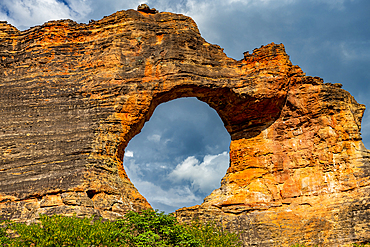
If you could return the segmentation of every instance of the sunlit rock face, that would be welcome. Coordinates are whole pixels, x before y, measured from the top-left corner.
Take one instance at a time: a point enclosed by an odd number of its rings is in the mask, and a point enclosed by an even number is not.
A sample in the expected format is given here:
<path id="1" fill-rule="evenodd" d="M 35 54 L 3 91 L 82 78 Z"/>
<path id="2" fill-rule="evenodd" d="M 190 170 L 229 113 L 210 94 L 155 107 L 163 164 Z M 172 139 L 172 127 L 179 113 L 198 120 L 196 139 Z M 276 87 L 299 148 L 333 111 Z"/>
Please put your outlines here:
<path id="1" fill-rule="evenodd" d="M 140 195 L 125 173 L 122 163 L 125 148 L 130 140 L 138 133 L 160 103 L 183 97 L 195 97 L 208 104 L 217 111 L 232 139 L 230 146 L 230 166 L 220 186 L 198 206 L 178 210 L 176 214 L 180 221 L 212 219 L 229 229 L 240 231 L 245 246 L 288 246 L 301 241 L 326 246 L 343 246 L 348 243 L 370 241 L 369 152 L 363 146 L 360 134 L 361 120 L 365 107 L 357 103 L 352 96 L 337 84 L 323 83 L 323 79 L 305 76 L 299 67 L 291 64 L 282 44 L 270 44 L 255 50 L 239 61 L 227 57 L 219 46 L 207 43 L 201 36 L 194 21 L 186 16 L 169 13 L 150 13 L 127 10 L 87 24 L 78 24 L 69 20 L 49 22 L 22 32 L 8 24 L 0 22 L 0 33 L 0 213 L 2 217 L 20 221 L 34 221 L 40 213 L 84 216 L 94 214 L 109 219 L 120 217 L 130 210 L 138 211 L 151 207 L 144 197 Z"/>

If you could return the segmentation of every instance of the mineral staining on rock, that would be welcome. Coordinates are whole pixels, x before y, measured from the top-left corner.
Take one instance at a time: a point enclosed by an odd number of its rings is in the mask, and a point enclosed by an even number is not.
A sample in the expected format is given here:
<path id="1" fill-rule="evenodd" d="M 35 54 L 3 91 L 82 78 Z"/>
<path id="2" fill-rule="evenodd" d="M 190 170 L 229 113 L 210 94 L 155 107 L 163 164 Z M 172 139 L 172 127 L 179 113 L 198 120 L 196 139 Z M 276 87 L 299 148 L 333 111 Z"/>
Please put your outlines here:
<path id="1" fill-rule="evenodd" d="M 181 15 L 148 11 L 121 11 L 88 24 L 78 24 L 70 20 L 54 21 L 22 31 L 2 21 L 0 26 L 0 216 L 19 221 L 34 221 L 39 213 L 71 215 L 75 213 L 80 216 L 95 214 L 108 219 L 115 219 L 130 210 L 141 210 L 151 206 L 138 192 L 125 173 L 122 163 L 125 147 L 149 119 L 158 104 L 182 97 L 195 97 L 207 103 L 218 112 L 232 138 L 230 149 L 230 166 L 219 188 L 206 198 L 202 205 L 178 210 L 176 214 L 180 220 L 187 221 L 198 218 L 215 220 L 228 229 L 240 231 L 245 246 L 289 246 L 294 243 L 303 242 L 328 246 L 342 246 L 349 243 L 370 241 L 369 152 L 362 143 L 360 133 L 362 116 L 365 108 L 337 84 L 324 83 L 320 78 L 306 76 L 298 66 L 293 66 L 282 44 L 269 44 L 244 55 L 244 59 L 237 61 L 227 57 L 219 46 L 207 43 L 201 36 L 192 18 Z"/>

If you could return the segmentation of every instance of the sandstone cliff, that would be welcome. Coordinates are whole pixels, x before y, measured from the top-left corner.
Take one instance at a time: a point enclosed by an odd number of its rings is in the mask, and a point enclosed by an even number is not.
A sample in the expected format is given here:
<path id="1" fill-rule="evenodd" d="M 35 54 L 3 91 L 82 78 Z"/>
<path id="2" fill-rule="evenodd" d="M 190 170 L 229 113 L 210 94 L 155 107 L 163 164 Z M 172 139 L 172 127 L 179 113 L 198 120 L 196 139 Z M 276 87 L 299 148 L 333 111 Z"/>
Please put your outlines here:
<path id="1" fill-rule="evenodd" d="M 192 18 L 175 14 L 127 10 L 87 24 L 78 24 L 70 20 L 52 21 L 22 32 L 4 21 L 0 23 L 0 217 L 21 221 L 34 221 L 39 214 L 98 215 L 108 219 L 120 217 L 129 210 L 141 210 L 151 206 L 138 192 L 125 173 L 122 162 L 125 146 L 140 130 L 160 103 L 182 97 L 195 97 L 207 103 L 217 111 L 232 139 L 230 147 L 230 166 L 220 188 L 207 197 L 202 205 L 178 210 L 176 214 L 181 221 L 188 221 L 195 218 L 216 220 L 226 228 L 240 231 L 245 246 L 289 246 L 300 241 L 327 246 L 343 246 L 348 243 L 370 241 L 370 184 L 370 152 L 365 149 L 360 137 L 361 119 L 365 108 L 338 84 L 325 83 L 320 78 L 306 76 L 298 66 L 293 66 L 282 44 L 270 44 L 255 50 L 239 61 L 227 57 L 219 46 L 207 43 L 201 36 Z"/>

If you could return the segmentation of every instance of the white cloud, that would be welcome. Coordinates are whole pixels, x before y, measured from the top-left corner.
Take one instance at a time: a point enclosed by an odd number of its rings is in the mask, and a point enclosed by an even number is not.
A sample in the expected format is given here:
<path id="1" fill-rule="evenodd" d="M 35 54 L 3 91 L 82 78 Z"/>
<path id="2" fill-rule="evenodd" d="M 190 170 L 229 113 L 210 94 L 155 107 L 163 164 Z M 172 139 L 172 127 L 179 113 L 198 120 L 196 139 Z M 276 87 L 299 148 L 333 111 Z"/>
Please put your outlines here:
<path id="1" fill-rule="evenodd" d="M 0 4 L 0 18 L 7 21 L 21 29 L 27 28 L 31 26 L 38 25 L 50 20 L 68 19 L 72 19 L 79 22 L 86 22 L 92 18 L 96 18 L 101 19 L 103 16 L 111 14 L 122 9 L 135 9 L 140 4 L 144 2 L 140 0 L 133 1 L 117 0 L 97 0 L 93 1 L 85 0 L 3 0 Z M 203 1 L 195 0 L 178 1 L 162 0 L 146 0 L 150 7 L 156 8 L 160 11 L 167 11 L 184 14 L 190 16 L 206 31 L 207 27 L 207 23 L 210 23 L 221 14 L 224 16 L 223 12 L 231 12 L 237 10 L 241 10 L 247 13 L 257 8 L 272 8 L 281 7 L 301 2 L 298 0 L 208 0 Z M 322 3 L 327 5 L 333 9 L 343 9 L 345 3 L 354 0 L 315 0 L 316 3 Z"/>
<path id="2" fill-rule="evenodd" d="M 314 2 L 322 3 L 328 5 L 330 9 L 344 10 L 345 8 L 345 3 L 348 2 L 352 2 L 355 0 L 317 0 Z"/>
<path id="3" fill-rule="evenodd" d="M 74 15 L 78 15 L 78 19 L 84 18 L 86 16 L 93 11 L 93 6 L 91 6 L 91 2 L 87 0 L 66 0 L 68 3 L 69 8 L 76 14 Z"/>
<path id="4" fill-rule="evenodd" d="M 175 168 L 168 176 L 170 179 L 165 186 L 155 183 L 161 177 L 158 177 L 149 181 L 145 176 L 145 164 L 137 164 L 135 160 L 131 159 L 127 162 L 125 162 L 125 169 L 127 174 L 134 185 L 145 198 L 155 207 L 158 205 L 166 205 L 173 209 L 172 210 L 186 206 L 190 206 L 202 203 L 205 193 L 208 194 L 219 187 L 221 178 L 225 175 L 229 160 L 227 151 L 217 155 L 206 155 L 202 162 L 191 156 L 186 159 Z M 158 167 L 158 169 L 165 169 L 169 167 L 153 163 L 150 166 Z M 188 181 L 192 182 L 190 187 Z"/>
<path id="5" fill-rule="evenodd" d="M 79 10 L 74 11 L 65 4 L 56 0 L 4 0 L 1 4 L 1 16 L 4 17 L 7 21 L 21 29 L 30 27 L 30 26 L 43 24 L 45 22 L 50 20 L 67 19 L 76 19 L 78 16 Z M 85 10 L 86 6 L 80 8 Z"/>
<path id="6" fill-rule="evenodd" d="M 128 150 L 128 151 L 125 152 L 124 156 L 127 157 L 134 157 L 134 153 L 133 152 Z"/>
<path id="7" fill-rule="evenodd" d="M 221 178 L 225 175 L 229 164 L 229 156 L 227 152 L 222 153 L 217 155 L 206 155 L 202 163 L 199 162 L 195 157 L 191 156 L 186 159 L 181 163 L 177 165 L 175 169 L 169 174 L 169 177 L 172 181 L 180 183 L 185 180 L 190 181 L 192 185 L 193 189 L 198 190 L 202 192 L 210 192 L 214 189 L 219 187 Z"/>
<path id="8" fill-rule="evenodd" d="M 370 41 L 364 42 L 347 42 L 343 41 L 338 44 L 338 46 L 336 50 L 339 50 L 343 60 L 346 62 L 351 62 L 355 60 L 369 60 L 370 58 L 370 51 L 366 48 L 370 46 Z"/>
<path id="9" fill-rule="evenodd" d="M 219 28 L 216 27 L 226 19 L 234 19 L 237 13 L 240 15 L 244 12 L 247 17 L 251 13 L 258 12 L 262 15 L 270 16 L 270 11 L 265 11 L 277 8 L 284 8 L 288 5 L 292 5 L 300 0 L 278 0 L 280 1 L 272 0 L 207 0 L 203 1 L 195 0 L 191 0 L 181 1 L 181 4 L 172 4 L 173 1 L 165 0 L 158 1 L 156 0 L 148 1 L 149 5 L 154 7 L 161 11 L 167 11 L 184 14 L 184 15 L 189 16 L 195 21 L 199 28 L 202 35 L 208 42 L 215 43 L 222 45 L 222 42 L 224 33 L 220 32 Z M 241 16 L 241 18 L 237 18 L 240 22 L 244 22 L 246 19 Z M 249 26 L 247 22 L 245 26 Z"/>
<path id="10" fill-rule="evenodd" d="M 139 191 L 149 202 L 153 204 L 155 203 L 159 203 L 178 208 L 182 207 L 186 205 L 193 205 L 202 202 L 203 198 L 199 196 L 195 195 L 195 193 L 189 188 L 185 186 L 180 186 L 172 187 L 167 190 L 164 190 L 159 186 L 156 185 L 152 182 L 140 180 L 133 181 L 135 186 Z"/>
<path id="11" fill-rule="evenodd" d="M 142 165 L 135 163 L 135 160 L 131 160 L 125 165 L 125 169 L 130 179 L 134 185 L 139 191 L 153 206 L 163 204 L 169 206 L 174 209 L 186 206 L 190 206 L 201 203 L 203 199 L 203 197 L 196 195 L 196 193 L 187 186 L 179 184 L 180 185 L 171 185 L 164 189 L 160 186 L 151 181 L 146 181 L 142 169 Z"/>
<path id="12" fill-rule="evenodd" d="M 159 142 L 161 138 L 161 136 L 157 134 L 154 134 L 149 136 L 146 138 L 150 141 L 157 142 Z"/>
<path id="13" fill-rule="evenodd" d="M 46 22 L 51 20 L 70 19 L 79 22 L 88 22 L 89 19 L 95 18 L 100 19 L 117 11 L 124 9 L 136 8 L 141 2 L 140 0 L 134 1 L 104 0 L 97 0 L 93 1 L 85 0 L 2 0 L 0 3 L 0 19 L 5 20 L 19 29 L 23 30 L 36 25 L 41 25 Z"/>

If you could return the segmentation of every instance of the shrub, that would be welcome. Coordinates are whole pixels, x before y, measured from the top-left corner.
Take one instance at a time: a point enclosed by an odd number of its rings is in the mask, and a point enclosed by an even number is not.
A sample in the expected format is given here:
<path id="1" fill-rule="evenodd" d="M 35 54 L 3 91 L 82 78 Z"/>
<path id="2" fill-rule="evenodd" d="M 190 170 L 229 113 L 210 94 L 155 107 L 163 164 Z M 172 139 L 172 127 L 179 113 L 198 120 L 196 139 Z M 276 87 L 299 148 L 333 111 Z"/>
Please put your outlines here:
<path id="1" fill-rule="evenodd" d="M 214 222 L 209 222 L 205 224 L 200 222 L 192 222 L 191 225 L 186 227 L 186 232 L 191 236 L 193 236 L 200 242 L 201 246 L 223 247 L 224 246 L 234 247 L 241 246 L 241 242 L 237 234 L 233 234 L 227 231 L 222 231 L 222 228 L 218 227 Z"/>
<path id="2" fill-rule="evenodd" d="M 57 215 L 51 217 L 44 215 L 40 215 L 40 224 L 33 224 L 27 225 L 23 223 L 13 223 L 9 228 L 13 230 L 20 236 L 13 239 L 10 246 L 93 246 L 91 245 L 101 246 L 112 240 L 111 235 L 112 226 L 108 221 L 104 222 L 101 219 L 93 221 L 93 217 L 86 218 L 68 217 Z M 117 245 L 108 245 L 111 246 L 119 246 Z"/>
<path id="3" fill-rule="evenodd" d="M 6 230 L 7 232 L 8 226 L 8 222 L 4 221 L 0 226 L 0 246 L 5 246 L 10 244 L 10 240 L 8 236 Z"/>
<path id="4" fill-rule="evenodd" d="M 151 210 L 146 210 L 141 213 L 133 212 L 127 213 L 124 218 L 113 221 L 105 221 L 91 217 L 83 218 L 55 215 L 50 217 L 45 215 L 40 215 L 40 223 L 36 223 L 28 225 L 23 223 L 14 223 L 6 222 L 0 230 L 0 246 L 38 246 L 42 247 L 51 246 L 112 246 L 137 247 L 157 246 L 186 247 L 210 246 L 214 247 L 223 246 L 242 246 L 237 235 L 223 230 L 212 223 L 205 224 L 195 223 L 188 225 L 180 224 L 173 215 L 167 215 L 162 212 Z M 12 230 L 18 237 L 10 238 L 7 234 L 6 229 Z"/>
<path id="5" fill-rule="evenodd" d="M 116 224 L 120 230 L 124 229 L 127 246 L 177 246 L 192 247 L 201 246 L 199 242 L 192 236 L 186 232 L 186 226 L 178 223 L 176 218 L 172 215 L 166 215 L 162 212 L 150 210 L 145 210 L 143 213 L 137 213 L 132 211 L 126 214 L 124 219 L 120 219 L 112 223 Z"/>

